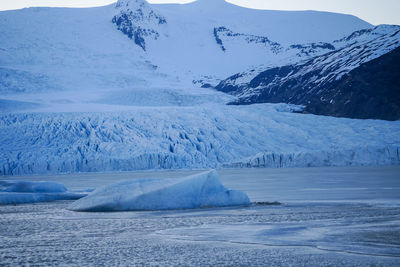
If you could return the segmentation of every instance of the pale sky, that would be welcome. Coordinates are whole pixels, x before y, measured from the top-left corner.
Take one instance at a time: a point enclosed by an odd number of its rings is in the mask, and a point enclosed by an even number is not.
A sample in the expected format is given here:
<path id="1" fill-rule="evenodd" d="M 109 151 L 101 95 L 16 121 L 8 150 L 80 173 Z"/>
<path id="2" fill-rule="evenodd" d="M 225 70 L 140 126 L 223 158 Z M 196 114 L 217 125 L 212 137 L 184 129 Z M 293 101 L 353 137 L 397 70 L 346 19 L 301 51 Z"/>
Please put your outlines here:
<path id="1" fill-rule="evenodd" d="M 229 2 L 242 6 L 260 9 L 287 10 L 314 10 L 335 12 L 355 15 L 375 25 L 380 24 L 395 24 L 400 25 L 400 0 L 226 0 Z M 117 1 L 115 0 L 0 0 L 0 10 L 18 9 L 23 7 L 40 6 L 75 7 L 86 7 L 106 5 Z M 191 2 L 194 0 L 148 0 L 148 2 L 155 3 L 184 3 Z"/>

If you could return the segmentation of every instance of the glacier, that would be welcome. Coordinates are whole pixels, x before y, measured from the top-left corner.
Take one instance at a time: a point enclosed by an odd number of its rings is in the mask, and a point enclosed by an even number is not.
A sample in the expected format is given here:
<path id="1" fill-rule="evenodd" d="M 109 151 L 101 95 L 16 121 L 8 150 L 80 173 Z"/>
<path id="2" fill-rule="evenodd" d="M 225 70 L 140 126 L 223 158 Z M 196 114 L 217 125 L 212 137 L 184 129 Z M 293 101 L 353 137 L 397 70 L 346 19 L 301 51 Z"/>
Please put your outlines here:
<path id="1" fill-rule="evenodd" d="M 66 187 L 62 184 L 57 182 L 51 181 L 40 181 L 36 182 L 32 181 L 9 181 L 5 180 L 0 182 L 0 205 L 21 204 L 31 203 L 44 202 L 59 200 L 75 200 L 86 196 L 86 193 L 82 192 L 69 192 Z"/>
<path id="2" fill-rule="evenodd" d="M 217 172 L 215 170 L 180 178 L 148 178 L 125 181 L 102 187 L 85 197 L 76 201 L 69 206 L 69 209 L 75 211 L 89 211 L 93 212 L 116 211 L 153 210 L 188 209 L 193 208 L 216 207 L 245 205 L 249 205 L 250 201 L 248 197 L 244 192 L 226 189 L 220 182 Z"/>
<path id="3" fill-rule="evenodd" d="M 108 112 L 96 112 L 28 113 L 0 115 L 0 175 L 11 175 L 57 173 L 124 171 L 151 169 L 194 169 L 217 168 L 240 162 L 246 167 L 248 160 L 260 153 L 264 155 L 275 154 L 275 156 L 264 157 L 264 162 L 258 165 L 275 167 L 308 166 L 385 165 L 384 164 L 400 164 L 400 121 L 391 122 L 378 120 L 357 120 L 287 112 L 294 108 L 283 104 L 259 104 L 248 106 L 229 106 L 216 104 L 187 107 L 137 107 L 134 111 Z M 256 167 L 257 163 L 249 165 Z"/>

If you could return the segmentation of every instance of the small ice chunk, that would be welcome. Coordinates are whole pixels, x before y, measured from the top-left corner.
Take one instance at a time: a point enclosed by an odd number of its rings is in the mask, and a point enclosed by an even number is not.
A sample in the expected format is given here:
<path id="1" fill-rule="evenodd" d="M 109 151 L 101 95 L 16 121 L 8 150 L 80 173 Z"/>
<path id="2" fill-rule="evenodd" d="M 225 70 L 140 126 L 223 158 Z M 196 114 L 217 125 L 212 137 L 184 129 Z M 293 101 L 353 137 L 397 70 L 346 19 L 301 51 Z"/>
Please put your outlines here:
<path id="1" fill-rule="evenodd" d="M 27 181 L 0 181 L 0 205 L 20 204 L 29 203 L 45 202 L 59 200 L 75 200 L 83 197 L 88 194 L 81 192 L 68 192 L 66 187 L 60 183 L 48 181 L 35 182 Z"/>
<path id="2" fill-rule="evenodd" d="M 24 181 L 0 181 L 0 192 L 8 192 L 31 193 L 62 193 L 67 191 L 67 188 L 62 184 L 57 182 L 43 181 L 36 182 Z"/>
<path id="3" fill-rule="evenodd" d="M 183 209 L 209 207 L 233 206 L 238 205 L 249 205 L 250 201 L 247 195 L 242 191 L 229 190 L 222 185 L 219 179 L 216 171 L 209 171 L 195 175 L 192 175 L 184 178 L 162 179 L 138 179 L 126 181 L 102 187 L 85 197 L 76 201 L 70 205 L 69 209 L 76 211 L 90 211 L 94 212 L 109 211 L 157 210 Z"/>

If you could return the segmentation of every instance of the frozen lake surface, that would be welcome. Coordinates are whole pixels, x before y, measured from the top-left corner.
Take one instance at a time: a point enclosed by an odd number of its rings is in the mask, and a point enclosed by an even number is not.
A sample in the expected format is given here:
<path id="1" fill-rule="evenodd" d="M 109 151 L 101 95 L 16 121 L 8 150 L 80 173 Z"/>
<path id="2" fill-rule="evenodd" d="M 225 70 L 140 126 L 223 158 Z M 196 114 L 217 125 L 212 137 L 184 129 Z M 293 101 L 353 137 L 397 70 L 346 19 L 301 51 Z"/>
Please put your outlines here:
<path id="1" fill-rule="evenodd" d="M 104 265 L 108 266 L 125 265 L 246 265 L 283 266 L 287 265 L 306 266 L 368 266 L 372 265 L 387 266 L 400 266 L 400 166 L 384 167 L 360 167 L 269 169 L 237 169 L 219 170 L 221 181 L 227 188 L 245 191 L 253 203 L 250 207 L 215 208 L 194 210 L 98 213 L 73 212 L 65 208 L 73 201 L 60 201 L 47 203 L 0 206 L 0 265 L 37 265 L 54 266 L 77 265 L 85 266 Z M 85 190 L 127 179 L 149 177 L 181 177 L 201 171 L 168 171 L 164 172 L 146 172 L 60 175 L 56 176 L 40 176 L 2 177 L 0 180 L 26 180 L 35 181 L 44 180 L 61 182 L 70 190 Z M 267 205 L 263 202 L 279 201 L 283 205 Z"/>

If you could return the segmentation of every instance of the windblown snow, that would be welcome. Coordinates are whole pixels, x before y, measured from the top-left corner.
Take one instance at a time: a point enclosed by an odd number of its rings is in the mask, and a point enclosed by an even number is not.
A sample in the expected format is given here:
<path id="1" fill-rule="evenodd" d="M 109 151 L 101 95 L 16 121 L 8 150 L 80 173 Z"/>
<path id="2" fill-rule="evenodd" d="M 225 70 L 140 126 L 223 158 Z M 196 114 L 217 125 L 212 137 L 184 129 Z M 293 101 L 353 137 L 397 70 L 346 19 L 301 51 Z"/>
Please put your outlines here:
<path id="1" fill-rule="evenodd" d="M 54 8 L 34 8 L 0 12 L 0 175 L 73 172 L 120 171 L 144 169 L 215 168 L 225 166 L 262 167 L 399 164 L 400 122 L 343 119 L 292 113 L 301 110 L 300 106 L 262 104 L 242 107 L 226 106 L 234 97 L 205 87 L 213 85 L 235 73 L 268 65 L 292 64 L 331 52 L 361 35 L 360 31 L 372 32 L 373 26 L 353 16 L 322 12 L 293 12 L 252 10 L 236 6 L 221 0 L 201 0 L 183 5 L 152 5 L 143 0 L 121 0 L 116 4 L 104 7 L 80 9 Z"/>
<path id="2" fill-rule="evenodd" d="M 159 210 L 182 209 L 212 207 L 234 206 L 241 205 L 249 205 L 250 201 L 247 195 L 243 191 L 227 190 L 221 183 L 215 170 L 206 172 L 182 178 L 153 178 L 136 179 L 105 186 L 96 190 L 87 196 L 71 204 L 68 208 L 75 211 L 121 211 L 144 210 Z"/>

